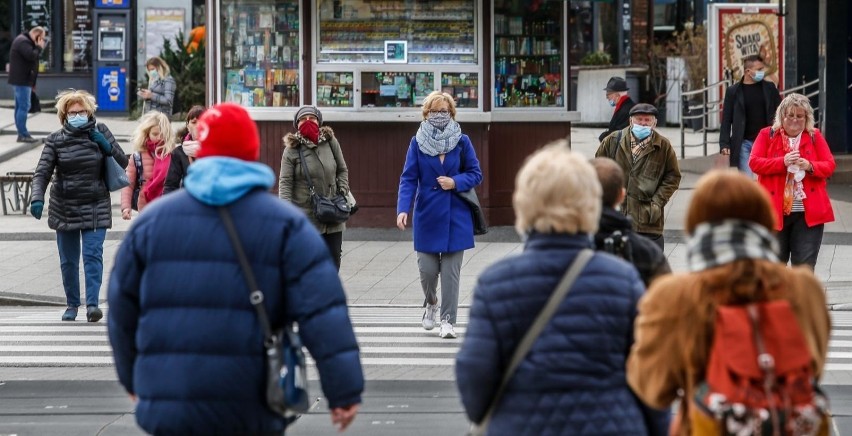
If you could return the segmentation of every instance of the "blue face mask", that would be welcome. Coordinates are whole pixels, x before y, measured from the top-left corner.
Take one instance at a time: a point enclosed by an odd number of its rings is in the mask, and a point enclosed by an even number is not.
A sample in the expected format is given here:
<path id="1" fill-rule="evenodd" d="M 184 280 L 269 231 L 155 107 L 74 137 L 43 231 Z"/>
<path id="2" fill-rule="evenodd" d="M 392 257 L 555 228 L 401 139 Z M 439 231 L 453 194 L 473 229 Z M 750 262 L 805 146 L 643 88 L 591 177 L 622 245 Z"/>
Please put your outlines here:
<path id="1" fill-rule="evenodd" d="M 652 132 L 652 128 L 648 126 L 633 125 L 631 128 L 633 135 L 640 140 L 643 140 L 649 136 Z"/>
<path id="2" fill-rule="evenodd" d="M 608 102 L 611 107 L 615 107 L 617 103 L 616 102 L 615 100 L 608 100 Z"/>
<path id="3" fill-rule="evenodd" d="M 760 71 L 756 71 L 753 77 L 753 79 L 755 82 L 759 82 L 763 80 L 765 75 L 765 71 L 761 70 Z"/>
<path id="4" fill-rule="evenodd" d="M 89 121 L 87 116 L 86 115 L 78 114 L 67 119 L 68 124 L 76 128 L 78 128 L 85 124 Z"/>

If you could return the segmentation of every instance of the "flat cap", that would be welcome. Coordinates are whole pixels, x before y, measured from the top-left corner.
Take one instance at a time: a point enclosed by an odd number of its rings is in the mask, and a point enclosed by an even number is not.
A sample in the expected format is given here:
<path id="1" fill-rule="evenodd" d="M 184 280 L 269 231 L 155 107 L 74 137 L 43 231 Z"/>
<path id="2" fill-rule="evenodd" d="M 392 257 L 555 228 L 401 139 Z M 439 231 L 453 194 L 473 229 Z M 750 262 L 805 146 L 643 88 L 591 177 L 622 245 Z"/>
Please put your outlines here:
<path id="1" fill-rule="evenodd" d="M 639 103 L 634 106 L 629 112 L 630 117 L 631 116 L 639 114 L 645 114 L 652 115 L 656 117 L 658 116 L 658 110 L 653 105 L 645 103 Z"/>

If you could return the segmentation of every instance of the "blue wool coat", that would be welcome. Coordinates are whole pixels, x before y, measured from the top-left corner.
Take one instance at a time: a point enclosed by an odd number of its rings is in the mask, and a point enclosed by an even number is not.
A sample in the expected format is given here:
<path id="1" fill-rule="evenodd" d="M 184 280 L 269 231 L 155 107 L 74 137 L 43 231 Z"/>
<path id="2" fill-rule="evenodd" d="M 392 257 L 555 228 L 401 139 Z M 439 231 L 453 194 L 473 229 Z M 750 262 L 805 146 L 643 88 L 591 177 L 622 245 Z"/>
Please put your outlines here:
<path id="1" fill-rule="evenodd" d="M 429 156 L 420 151 L 415 137 L 411 140 L 399 184 L 397 214 L 411 211 L 412 200 L 414 204 L 414 213 L 409 215 L 413 225 L 414 245 L 415 251 L 429 253 L 448 253 L 474 248 L 473 223 L 470 209 L 454 192 L 465 191 L 480 185 L 482 179 L 482 175 L 478 160 L 468 135 L 462 135 L 456 147 L 446 155 L 442 164 L 438 156 Z M 453 178 L 456 184 L 455 190 L 443 190 L 437 182 L 439 175 Z M 464 163 L 460 162 L 463 149 Z"/>
<path id="2" fill-rule="evenodd" d="M 109 333 L 120 383 L 139 398 L 136 414 L 138 425 L 152 434 L 258 434 L 284 431 L 285 422 L 265 405 L 265 364 L 263 336 L 240 266 L 217 210 L 197 200 L 185 189 L 159 199 L 139 216 L 120 246 L 109 286 Z M 265 306 L 274 329 L 294 320 L 300 323 L 300 336 L 316 362 L 329 408 L 360 403 L 363 381 L 358 347 L 350 321 L 342 286 L 328 250 L 316 230 L 299 210 L 260 188 L 250 191 L 228 206 L 259 285 L 265 296 Z M 213 172 L 211 177 L 223 178 L 222 173 Z"/>
<path id="3" fill-rule="evenodd" d="M 631 265 L 609 254 L 596 253 L 579 277 L 558 309 L 512 377 L 491 421 L 489 435 L 646 435 L 645 411 L 655 418 L 661 434 L 665 434 L 668 416 L 664 411 L 656 414 L 642 407 L 626 383 L 625 364 L 633 339 L 633 323 L 637 313 L 637 302 L 645 290 L 637 272 Z M 481 422 L 517 346 L 581 249 L 593 247 L 588 235 L 534 234 L 529 237 L 522 254 L 501 260 L 490 267 L 480 276 L 475 288 L 469 323 L 464 341 L 456 359 L 456 379 L 466 413 L 473 422 Z"/>

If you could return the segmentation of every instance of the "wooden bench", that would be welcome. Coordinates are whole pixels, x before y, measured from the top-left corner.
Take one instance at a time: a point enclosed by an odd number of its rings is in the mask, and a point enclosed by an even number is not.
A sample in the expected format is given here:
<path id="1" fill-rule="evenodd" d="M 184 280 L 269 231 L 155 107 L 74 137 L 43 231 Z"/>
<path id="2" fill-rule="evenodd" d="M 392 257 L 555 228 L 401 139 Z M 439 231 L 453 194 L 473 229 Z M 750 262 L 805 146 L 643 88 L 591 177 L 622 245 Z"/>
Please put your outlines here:
<path id="1" fill-rule="evenodd" d="M 33 172 L 7 172 L 7 175 L 0 175 L 0 202 L 2 202 L 2 207 L 3 215 L 8 215 L 8 207 L 14 212 L 19 212 L 26 215 L 31 193 L 32 182 L 34 174 Z"/>

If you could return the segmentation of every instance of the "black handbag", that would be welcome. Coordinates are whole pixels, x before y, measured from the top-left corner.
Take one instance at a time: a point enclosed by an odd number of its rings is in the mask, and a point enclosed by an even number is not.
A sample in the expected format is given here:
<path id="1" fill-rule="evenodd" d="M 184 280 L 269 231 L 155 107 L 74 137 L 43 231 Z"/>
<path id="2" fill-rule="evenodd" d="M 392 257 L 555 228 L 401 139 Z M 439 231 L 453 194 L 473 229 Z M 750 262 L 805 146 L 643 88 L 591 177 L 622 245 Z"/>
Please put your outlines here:
<path id="1" fill-rule="evenodd" d="M 39 97 L 38 97 L 33 88 L 30 97 L 30 108 L 28 113 L 32 114 L 41 113 L 42 109 Z"/>
<path id="2" fill-rule="evenodd" d="M 459 197 L 470 209 L 473 223 L 474 235 L 482 235 L 488 233 L 488 228 L 484 213 L 481 206 L 474 187 L 465 191 L 454 191 Z M 464 156 L 464 148 L 460 148 L 460 162 L 459 173 L 463 172 Z"/>
<path id="3" fill-rule="evenodd" d="M 273 332 L 263 303 L 264 295 L 257 285 L 253 271 L 246 256 L 229 212 L 226 207 L 218 207 L 219 213 L 240 263 L 246 283 L 250 291 L 250 300 L 257 313 L 264 335 L 264 346 L 266 353 L 266 401 L 270 409 L 291 421 L 297 419 L 299 414 L 307 412 L 310 406 L 307 382 L 305 353 L 298 332 L 298 324 L 290 323 L 280 330 Z"/>
<path id="4" fill-rule="evenodd" d="M 351 208 L 346 196 L 338 194 L 333 197 L 326 197 L 316 193 L 305 160 L 301 145 L 298 149 L 300 161 L 304 176 L 308 184 L 314 213 L 317 220 L 322 223 L 331 225 L 343 223 L 347 221 L 351 214 Z"/>

